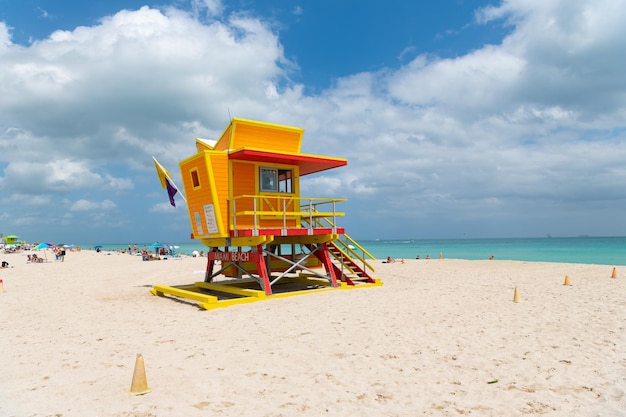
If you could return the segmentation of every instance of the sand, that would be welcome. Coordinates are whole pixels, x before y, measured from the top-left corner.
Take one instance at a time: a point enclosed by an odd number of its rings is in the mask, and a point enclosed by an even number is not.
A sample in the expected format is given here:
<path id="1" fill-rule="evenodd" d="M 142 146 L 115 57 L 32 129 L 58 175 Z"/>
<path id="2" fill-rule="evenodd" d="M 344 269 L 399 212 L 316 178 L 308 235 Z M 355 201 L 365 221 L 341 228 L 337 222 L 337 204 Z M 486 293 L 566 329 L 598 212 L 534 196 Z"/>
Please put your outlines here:
<path id="1" fill-rule="evenodd" d="M 86 251 L 69 253 L 65 260 L 29 265 L 22 254 L 0 255 L 14 267 L 0 270 L 5 290 L 0 295 L 0 416 L 461 416 L 623 416 L 626 409 L 626 269 L 617 269 L 618 278 L 611 279 L 613 266 L 504 261 L 412 260 L 390 264 L 374 262 L 384 286 L 350 291 L 334 291 L 258 302 L 209 311 L 200 310 L 192 303 L 154 296 L 148 291 L 153 284 L 179 285 L 202 280 L 206 259 L 200 258 L 146 262 L 135 256 Z M 137 397 L 128 394 L 138 353 L 143 355 L 150 393 Z M 513 303 L 514 288 L 518 288 L 522 302 Z M 573 285 L 562 285 L 567 274 Z"/>

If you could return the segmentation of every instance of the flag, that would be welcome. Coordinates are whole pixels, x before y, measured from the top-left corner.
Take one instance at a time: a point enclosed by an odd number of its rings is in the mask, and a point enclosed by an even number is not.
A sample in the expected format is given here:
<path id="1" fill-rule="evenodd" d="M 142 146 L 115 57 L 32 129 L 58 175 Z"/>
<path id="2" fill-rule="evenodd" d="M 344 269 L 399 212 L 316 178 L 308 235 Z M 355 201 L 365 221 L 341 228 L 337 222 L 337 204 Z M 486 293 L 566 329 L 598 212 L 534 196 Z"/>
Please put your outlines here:
<path id="1" fill-rule="evenodd" d="M 178 190 L 173 186 L 167 178 L 165 178 L 167 192 L 169 197 L 170 203 L 172 206 L 176 207 L 174 197 Z"/>
<path id="2" fill-rule="evenodd" d="M 175 202 L 174 197 L 178 190 L 171 180 L 169 172 L 153 157 L 154 162 L 162 187 L 167 190 L 168 196 L 169 196 L 170 204 L 175 207 Z"/>

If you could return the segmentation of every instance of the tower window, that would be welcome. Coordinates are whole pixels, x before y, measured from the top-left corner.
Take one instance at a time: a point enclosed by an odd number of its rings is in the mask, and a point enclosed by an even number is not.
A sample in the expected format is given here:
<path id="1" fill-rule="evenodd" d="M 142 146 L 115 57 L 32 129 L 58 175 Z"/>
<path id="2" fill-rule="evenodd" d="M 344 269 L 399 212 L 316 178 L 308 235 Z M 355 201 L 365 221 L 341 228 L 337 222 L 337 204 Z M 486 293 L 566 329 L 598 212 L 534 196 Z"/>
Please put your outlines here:
<path id="1" fill-rule="evenodd" d="M 189 173 L 191 173 L 192 184 L 194 188 L 196 188 L 200 186 L 200 183 L 198 174 L 197 170 L 193 170 Z"/>
<path id="2" fill-rule="evenodd" d="M 293 193 L 293 170 L 261 167 L 259 172 L 260 176 L 260 191 L 265 192 Z"/>
<path id="3" fill-rule="evenodd" d="M 278 191 L 284 193 L 292 193 L 292 171 L 290 170 L 278 169 Z"/>

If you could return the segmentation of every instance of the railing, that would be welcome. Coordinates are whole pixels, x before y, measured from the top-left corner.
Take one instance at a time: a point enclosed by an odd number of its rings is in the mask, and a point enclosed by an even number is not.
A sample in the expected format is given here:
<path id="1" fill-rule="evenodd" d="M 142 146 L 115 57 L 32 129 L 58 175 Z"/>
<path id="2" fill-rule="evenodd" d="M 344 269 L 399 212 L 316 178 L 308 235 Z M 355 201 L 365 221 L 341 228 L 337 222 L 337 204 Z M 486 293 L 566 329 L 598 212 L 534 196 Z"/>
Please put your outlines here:
<path id="1" fill-rule="evenodd" d="M 277 228 L 277 224 L 285 231 L 289 228 L 301 228 L 304 223 L 310 230 L 321 227 L 322 223 L 315 221 L 320 218 L 332 219 L 333 234 L 336 230 L 337 217 L 343 217 L 345 213 L 336 211 L 336 203 L 348 201 L 344 199 L 310 198 L 295 197 L 291 195 L 281 195 L 271 194 L 269 195 L 243 195 L 235 197 L 229 201 L 230 221 L 230 229 L 236 231 L 240 229 L 252 229 L 256 236 L 260 229 L 266 229 Z"/>
<path id="2" fill-rule="evenodd" d="M 358 259 L 361 263 L 362 268 L 366 271 L 368 270 L 375 271 L 372 265 L 368 263 L 367 259 L 375 259 L 375 257 L 347 234 L 343 233 L 338 239 L 334 241 L 335 245 L 342 254 L 349 258 Z M 317 227 L 334 227 L 334 223 L 327 217 L 317 217 L 314 221 Z"/>

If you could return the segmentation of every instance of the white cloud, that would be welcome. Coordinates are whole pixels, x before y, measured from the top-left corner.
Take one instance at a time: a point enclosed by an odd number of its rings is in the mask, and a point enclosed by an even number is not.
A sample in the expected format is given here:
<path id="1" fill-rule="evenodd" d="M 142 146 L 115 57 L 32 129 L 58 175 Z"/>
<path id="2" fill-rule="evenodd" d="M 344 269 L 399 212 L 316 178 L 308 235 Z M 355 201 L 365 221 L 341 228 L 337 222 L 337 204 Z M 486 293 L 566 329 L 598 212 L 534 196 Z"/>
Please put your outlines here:
<path id="1" fill-rule="evenodd" d="M 149 211 L 155 213 L 174 213 L 177 208 L 173 206 L 168 202 L 162 202 L 155 204 L 151 207 L 150 207 Z M 180 206 L 180 204 L 177 205 Z M 177 209 L 180 210 L 180 208 Z"/>
<path id="2" fill-rule="evenodd" d="M 193 14 L 197 19 L 206 14 L 211 17 L 216 17 L 221 15 L 224 9 L 224 7 L 221 0 L 191 0 L 191 5 Z"/>
<path id="3" fill-rule="evenodd" d="M 227 105 L 234 111 L 245 111 L 258 100 L 264 99 L 266 81 L 281 78 L 280 62 L 285 61 L 275 35 L 257 21 L 243 18 L 233 18 L 226 24 L 218 22 L 204 25 L 179 11 L 171 10 L 168 15 L 145 7 L 137 11 L 123 11 L 102 20 L 100 25 L 53 33 L 50 38 L 37 43 L 23 52 L 21 47 L 13 46 L 2 54 L 3 66 L 0 70 L 0 110 L 19 127 L 33 125 L 51 135 L 90 136 L 95 141 L 112 128 L 122 126 L 133 135 L 145 134 L 163 144 L 172 138 L 158 137 L 158 127 L 146 121 L 158 120 L 160 125 L 170 125 L 202 119 L 227 119 Z"/>
<path id="4" fill-rule="evenodd" d="M 92 172 L 84 161 L 56 160 L 44 163 L 24 162 L 13 162 L 8 164 L 4 171 L 4 176 L 0 178 L 0 189 L 10 192 L 15 192 L 27 194 L 34 194 L 50 192 L 67 192 L 84 189 L 108 189 L 123 190 L 132 188 L 132 183 L 130 179 L 116 178 L 107 174 L 103 175 Z"/>
<path id="5" fill-rule="evenodd" d="M 486 47 L 462 57 L 451 59 L 438 59 L 430 61 L 423 57 L 418 58 L 389 78 L 389 90 L 392 97 L 411 105 L 444 107 L 449 111 L 454 111 L 459 118 L 471 108 L 470 117 L 482 111 L 492 112 L 505 106 L 510 106 L 526 64 L 524 60 L 497 47 Z"/>
<path id="6" fill-rule="evenodd" d="M 97 210 L 108 211 L 117 207 L 115 203 L 109 200 L 97 201 L 92 201 L 81 199 L 71 205 L 70 210 L 73 211 L 92 211 Z"/>
<path id="7" fill-rule="evenodd" d="M 12 45 L 10 30 L 8 26 L 7 26 L 5 22 L 0 21 L 0 52 L 4 51 Z"/>
<path id="8" fill-rule="evenodd" d="M 36 9 L 39 13 L 41 18 L 49 18 L 50 16 L 51 15 L 47 11 L 40 7 L 36 7 Z"/>

